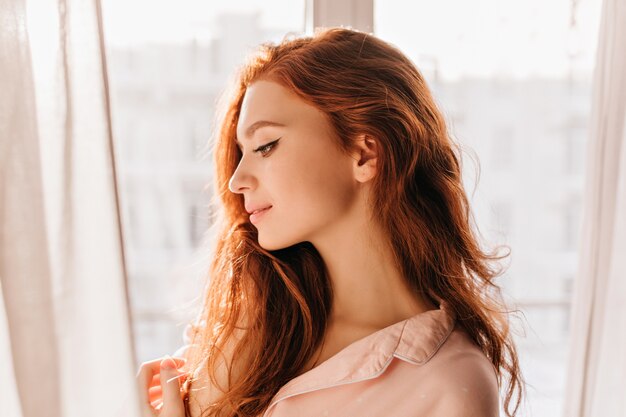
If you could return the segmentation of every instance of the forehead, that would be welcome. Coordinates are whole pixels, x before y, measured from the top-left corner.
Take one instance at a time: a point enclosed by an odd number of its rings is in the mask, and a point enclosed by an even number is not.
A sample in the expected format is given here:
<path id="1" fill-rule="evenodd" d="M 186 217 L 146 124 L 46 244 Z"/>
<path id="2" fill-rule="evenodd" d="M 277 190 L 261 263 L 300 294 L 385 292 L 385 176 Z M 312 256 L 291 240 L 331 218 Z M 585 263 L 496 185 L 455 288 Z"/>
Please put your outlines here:
<path id="1" fill-rule="evenodd" d="M 253 132 L 249 129 L 254 125 L 259 126 L 264 124 L 256 122 L 263 121 L 272 122 L 287 126 L 295 121 L 306 120 L 310 119 L 311 114 L 315 109 L 297 96 L 288 89 L 275 82 L 263 80 L 259 80 L 250 84 L 247 89 L 242 102 L 240 113 L 237 125 L 237 139 L 249 139 L 249 134 Z"/>

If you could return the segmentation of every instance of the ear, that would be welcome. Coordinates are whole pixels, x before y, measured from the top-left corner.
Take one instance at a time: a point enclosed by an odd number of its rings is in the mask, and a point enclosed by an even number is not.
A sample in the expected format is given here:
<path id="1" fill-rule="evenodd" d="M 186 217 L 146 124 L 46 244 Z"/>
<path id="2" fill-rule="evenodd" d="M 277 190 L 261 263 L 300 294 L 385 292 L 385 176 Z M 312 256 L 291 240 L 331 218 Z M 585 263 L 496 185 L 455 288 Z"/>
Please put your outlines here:
<path id="1" fill-rule="evenodd" d="M 354 150 L 352 156 L 354 162 L 353 166 L 354 178 L 360 182 L 366 182 L 370 180 L 375 176 L 377 169 L 378 145 L 374 139 L 366 135 L 359 135 L 354 142 Z"/>

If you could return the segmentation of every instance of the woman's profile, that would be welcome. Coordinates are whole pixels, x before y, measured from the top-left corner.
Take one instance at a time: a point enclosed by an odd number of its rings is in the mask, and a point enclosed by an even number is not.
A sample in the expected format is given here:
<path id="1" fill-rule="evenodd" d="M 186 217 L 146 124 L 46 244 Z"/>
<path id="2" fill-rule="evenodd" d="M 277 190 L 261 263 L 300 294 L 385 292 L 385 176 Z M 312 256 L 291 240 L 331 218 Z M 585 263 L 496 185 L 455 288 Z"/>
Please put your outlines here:
<path id="1" fill-rule="evenodd" d="M 190 346 L 176 358 L 143 363 L 138 374 L 145 416 L 367 416 L 490 417 L 499 415 L 500 400 L 507 416 L 516 415 L 524 392 L 517 354 L 495 278 L 503 271 L 496 263 L 507 256 L 482 250 L 462 181 L 460 148 L 450 137 L 443 117 L 420 71 L 396 48 L 373 35 L 345 28 L 318 29 L 314 36 L 285 38 L 282 42 L 262 44 L 237 72 L 232 88 L 224 95 L 211 144 L 214 159 L 215 219 L 209 278 L 198 320 L 188 327 Z"/>

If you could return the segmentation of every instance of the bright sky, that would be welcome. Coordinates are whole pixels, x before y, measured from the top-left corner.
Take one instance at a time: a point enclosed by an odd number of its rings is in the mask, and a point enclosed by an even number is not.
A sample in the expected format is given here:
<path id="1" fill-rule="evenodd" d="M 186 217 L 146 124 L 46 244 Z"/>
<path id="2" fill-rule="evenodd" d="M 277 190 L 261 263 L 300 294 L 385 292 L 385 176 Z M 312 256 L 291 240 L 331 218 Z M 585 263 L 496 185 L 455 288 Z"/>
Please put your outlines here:
<path id="1" fill-rule="evenodd" d="M 492 76 L 495 72 L 516 77 L 535 75 L 563 77 L 569 66 L 568 53 L 578 54 L 576 64 L 578 69 L 590 71 L 593 67 L 601 0 L 578 0 L 576 10 L 577 28 L 573 30 L 569 28 L 573 0 L 412 0 L 382 0 L 375 3 L 375 29 L 377 35 L 395 44 L 413 59 L 435 57 L 445 78 L 455 78 L 461 75 Z"/>
<path id="2" fill-rule="evenodd" d="M 304 1 L 290 0 L 265 0 L 261 1 L 247 0 L 216 1 L 202 0 L 102 0 L 107 42 L 112 45 L 125 45 L 149 42 L 170 42 L 196 38 L 203 39 L 220 36 L 211 31 L 215 18 L 222 13 L 250 13 L 259 12 L 261 26 L 268 28 L 284 28 L 289 31 L 303 28 L 304 16 Z"/>
<path id="3" fill-rule="evenodd" d="M 377 0 L 375 4 L 375 34 L 397 46 L 419 64 L 437 60 L 442 77 L 452 79 L 462 75 L 490 76 L 496 73 L 519 77 L 534 75 L 562 77 L 567 73 L 572 56 L 575 69 L 590 72 L 593 67 L 601 0 Z M 119 46 L 150 42 L 170 42 L 196 38 L 200 40 L 218 36 L 212 29 L 216 17 L 225 12 L 259 12 L 261 27 L 300 32 L 304 26 L 304 1 L 286 0 L 239 0 L 223 1 L 191 0 L 102 0 L 108 45 Z M 572 6 L 576 3 L 577 29 L 569 28 Z"/>

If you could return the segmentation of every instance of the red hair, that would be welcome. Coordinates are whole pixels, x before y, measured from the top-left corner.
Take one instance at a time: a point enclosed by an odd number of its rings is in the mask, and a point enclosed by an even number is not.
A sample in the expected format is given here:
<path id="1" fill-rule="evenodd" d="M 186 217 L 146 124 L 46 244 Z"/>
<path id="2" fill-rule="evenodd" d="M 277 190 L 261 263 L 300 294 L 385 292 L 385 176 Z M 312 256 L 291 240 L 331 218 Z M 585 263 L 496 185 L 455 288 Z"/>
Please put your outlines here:
<path id="1" fill-rule="evenodd" d="M 193 342 L 202 347 L 191 368 L 205 366 L 214 385 L 220 384 L 213 370 L 224 351 L 229 351 L 227 360 L 230 376 L 221 396 L 212 404 L 206 404 L 205 415 L 256 416 L 264 411 L 280 387 L 298 375 L 321 343 L 326 327 L 333 296 L 324 262 L 313 245 L 306 241 L 281 250 L 268 251 L 259 246 L 255 227 L 249 222 L 242 195 L 232 193 L 227 186 L 242 156 L 235 142 L 240 108 L 247 86 L 259 79 L 276 81 L 325 113 L 334 129 L 338 147 L 349 153 L 356 135 L 367 135 L 378 143 L 377 173 L 372 184 L 372 211 L 386 232 L 397 263 L 412 290 L 425 295 L 435 306 L 437 297 L 447 301 L 456 314 L 458 322 L 494 365 L 500 386 L 505 375 L 509 381 L 504 406 L 507 416 L 514 416 L 519 408 L 524 388 L 506 311 L 494 279 L 504 271 L 497 262 L 509 255 L 482 250 L 461 177 L 461 151 L 448 134 L 445 121 L 423 77 L 413 63 L 395 47 L 370 34 L 343 28 L 317 30 L 314 36 L 285 39 L 280 44 L 264 43 L 238 71 L 231 90 L 225 93 L 212 142 L 215 167 L 215 241 L 200 325 L 195 328 Z M 235 368 L 246 370 L 236 376 Z M 512 402 L 515 390 L 518 398 Z"/>

